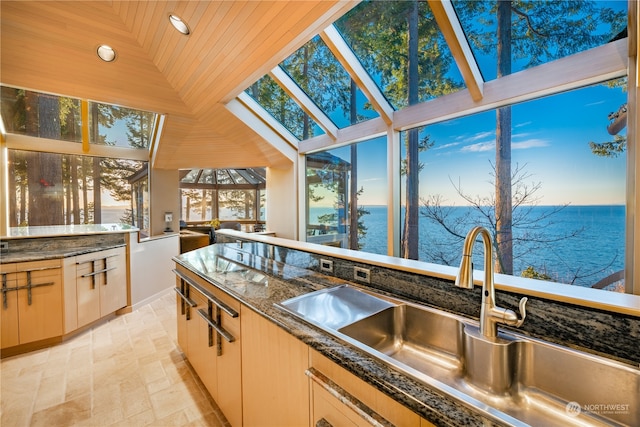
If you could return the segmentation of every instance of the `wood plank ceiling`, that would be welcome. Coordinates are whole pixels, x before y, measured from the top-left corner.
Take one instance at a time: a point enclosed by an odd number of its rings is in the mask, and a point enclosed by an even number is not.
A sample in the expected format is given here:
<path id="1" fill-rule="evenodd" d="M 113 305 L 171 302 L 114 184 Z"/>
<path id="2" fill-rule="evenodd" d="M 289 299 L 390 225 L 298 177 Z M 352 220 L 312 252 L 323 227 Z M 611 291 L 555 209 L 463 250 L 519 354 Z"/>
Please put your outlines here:
<path id="1" fill-rule="evenodd" d="M 18 1 L 3 0 L 0 4 L 1 20 L 0 82 L 6 85 L 109 103 L 166 114 L 166 120 L 153 167 L 168 169 L 182 168 L 279 166 L 288 161 L 282 154 L 227 110 L 225 104 L 357 3 L 343 0 L 277 1 Z M 108 44 L 117 51 L 117 60 L 111 63 L 103 63 L 95 54 L 99 44 Z M 185 36 L 177 32 L 168 21 L 169 13 L 175 13 L 189 24 L 193 34 Z"/>

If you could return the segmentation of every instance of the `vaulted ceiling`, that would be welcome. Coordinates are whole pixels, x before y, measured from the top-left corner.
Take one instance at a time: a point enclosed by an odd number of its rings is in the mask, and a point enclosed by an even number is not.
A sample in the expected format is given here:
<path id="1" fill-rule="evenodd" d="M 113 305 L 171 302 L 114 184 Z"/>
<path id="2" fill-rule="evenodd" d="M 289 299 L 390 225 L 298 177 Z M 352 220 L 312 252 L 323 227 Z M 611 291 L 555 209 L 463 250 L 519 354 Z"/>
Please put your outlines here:
<path id="1" fill-rule="evenodd" d="M 166 169 L 207 167 L 211 168 L 277 166 L 287 161 L 282 153 L 226 109 L 224 105 L 357 3 L 353 1 L 325 0 L 290 1 L 15 1 L 1 0 L 1 21 L 0 82 L 5 85 L 125 106 L 164 114 L 166 119 L 153 166 Z M 187 21 L 192 31 L 190 36 L 181 35 L 169 24 L 168 16 L 172 12 Z M 108 44 L 117 51 L 117 59 L 111 63 L 102 62 L 95 53 L 99 44 Z"/>

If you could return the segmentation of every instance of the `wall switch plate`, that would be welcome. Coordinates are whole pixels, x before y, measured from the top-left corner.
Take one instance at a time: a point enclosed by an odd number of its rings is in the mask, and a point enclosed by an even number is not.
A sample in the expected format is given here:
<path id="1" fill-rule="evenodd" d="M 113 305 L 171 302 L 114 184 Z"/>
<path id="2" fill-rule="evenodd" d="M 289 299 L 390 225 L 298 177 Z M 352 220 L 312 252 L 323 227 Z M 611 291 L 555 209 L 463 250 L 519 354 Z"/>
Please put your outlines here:
<path id="1" fill-rule="evenodd" d="M 320 259 L 320 270 L 324 272 L 333 273 L 333 261 L 324 259 Z"/>
<path id="2" fill-rule="evenodd" d="M 365 268 L 358 267 L 354 267 L 354 279 L 361 282 L 370 283 L 370 270 Z"/>

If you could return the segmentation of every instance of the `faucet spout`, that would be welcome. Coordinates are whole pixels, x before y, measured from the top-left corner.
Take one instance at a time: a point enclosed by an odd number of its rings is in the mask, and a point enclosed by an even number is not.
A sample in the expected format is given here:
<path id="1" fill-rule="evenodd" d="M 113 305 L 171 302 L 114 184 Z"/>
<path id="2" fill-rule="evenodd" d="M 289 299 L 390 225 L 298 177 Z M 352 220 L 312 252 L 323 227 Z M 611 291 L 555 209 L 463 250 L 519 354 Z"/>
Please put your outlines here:
<path id="1" fill-rule="evenodd" d="M 459 287 L 469 289 L 473 289 L 473 265 L 472 260 L 473 246 L 479 234 L 482 237 L 484 253 L 484 280 L 482 290 L 482 299 L 480 319 L 480 330 L 482 335 L 488 338 L 495 338 L 497 335 L 497 327 L 498 323 L 519 327 L 523 324 L 526 314 L 526 307 L 527 298 L 525 297 L 520 300 L 519 306 L 521 318 L 512 310 L 496 306 L 495 300 L 495 292 L 493 262 L 493 241 L 490 233 L 485 227 L 474 227 L 467 235 L 464 242 L 461 264 L 455 283 Z"/>

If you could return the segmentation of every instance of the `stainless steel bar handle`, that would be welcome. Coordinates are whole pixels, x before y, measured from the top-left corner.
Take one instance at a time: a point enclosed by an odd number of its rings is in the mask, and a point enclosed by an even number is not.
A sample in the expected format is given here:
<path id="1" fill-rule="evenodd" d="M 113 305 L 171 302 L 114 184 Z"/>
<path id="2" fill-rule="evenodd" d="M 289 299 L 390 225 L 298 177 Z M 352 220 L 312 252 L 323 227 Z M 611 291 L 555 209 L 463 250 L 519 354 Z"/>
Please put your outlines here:
<path id="1" fill-rule="evenodd" d="M 229 332 L 225 330 L 219 325 L 215 322 L 209 317 L 209 313 L 203 309 L 198 309 L 198 313 L 208 324 L 211 327 L 217 332 L 227 341 L 231 343 L 235 341 L 235 339 Z"/>

